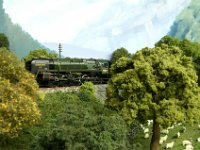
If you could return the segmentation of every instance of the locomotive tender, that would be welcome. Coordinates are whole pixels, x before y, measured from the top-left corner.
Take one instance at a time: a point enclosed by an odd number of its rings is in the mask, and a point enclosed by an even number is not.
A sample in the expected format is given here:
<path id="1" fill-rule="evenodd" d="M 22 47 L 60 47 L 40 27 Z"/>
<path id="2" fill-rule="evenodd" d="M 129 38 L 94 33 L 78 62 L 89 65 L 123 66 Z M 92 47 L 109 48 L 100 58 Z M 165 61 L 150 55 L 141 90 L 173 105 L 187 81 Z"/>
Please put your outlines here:
<path id="1" fill-rule="evenodd" d="M 49 59 L 40 58 L 36 58 L 26 63 L 26 68 L 36 76 L 36 79 L 40 86 L 48 86 L 52 87 L 57 86 L 65 86 L 80 85 L 85 82 L 88 81 L 92 82 L 95 84 L 102 84 L 107 83 L 111 75 L 109 74 L 110 63 L 108 60 L 100 59 L 89 59 L 71 58 Z"/>

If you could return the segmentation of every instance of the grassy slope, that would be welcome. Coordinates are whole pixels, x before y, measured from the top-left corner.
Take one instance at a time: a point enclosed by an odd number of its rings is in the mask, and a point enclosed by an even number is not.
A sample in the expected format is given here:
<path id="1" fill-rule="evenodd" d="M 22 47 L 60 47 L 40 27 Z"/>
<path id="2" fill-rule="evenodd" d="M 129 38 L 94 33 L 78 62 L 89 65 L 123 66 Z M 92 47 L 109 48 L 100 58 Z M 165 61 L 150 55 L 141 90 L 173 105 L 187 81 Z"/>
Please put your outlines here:
<path id="1" fill-rule="evenodd" d="M 164 150 L 167 142 L 168 143 L 169 143 L 173 141 L 175 142 L 173 149 L 176 150 L 182 150 L 186 147 L 183 147 L 182 142 L 184 140 L 188 140 L 192 139 L 192 144 L 195 150 L 199 150 L 200 148 L 200 143 L 197 142 L 197 138 L 200 137 L 200 129 L 199 129 L 197 124 L 196 124 L 192 126 L 191 125 L 185 124 L 185 125 L 175 126 L 174 129 L 171 129 L 168 135 L 168 140 L 161 145 L 161 150 Z M 137 140 L 140 140 L 142 143 L 144 147 L 143 148 L 144 150 L 148 150 L 149 148 L 151 138 L 147 139 L 145 139 L 143 138 L 143 134 L 141 134 L 138 138 Z M 182 135 L 178 138 L 177 139 L 176 134 L 177 132 L 182 130 L 183 128 L 183 126 L 187 127 L 186 128 L 186 132 L 180 134 Z M 163 136 L 162 134 L 161 136 Z"/>

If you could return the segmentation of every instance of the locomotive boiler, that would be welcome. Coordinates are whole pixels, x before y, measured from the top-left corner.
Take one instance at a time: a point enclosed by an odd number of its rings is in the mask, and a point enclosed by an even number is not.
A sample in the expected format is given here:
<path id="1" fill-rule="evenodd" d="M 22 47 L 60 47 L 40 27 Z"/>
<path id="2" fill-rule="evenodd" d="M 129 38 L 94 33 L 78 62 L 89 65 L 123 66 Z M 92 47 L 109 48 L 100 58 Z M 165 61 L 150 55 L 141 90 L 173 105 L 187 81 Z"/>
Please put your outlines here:
<path id="1" fill-rule="evenodd" d="M 95 84 L 102 84 L 107 83 L 111 75 L 110 74 L 109 70 L 110 66 L 110 62 L 108 60 L 100 59 L 86 59 L 70 58 L 50 59 L 36 58 L 26 63 L 26 68 L 34 74 L 35 74 L 36 79 L 40 86 L 67 86 L 80 85 L 85 82 L 89 81 Z"/>

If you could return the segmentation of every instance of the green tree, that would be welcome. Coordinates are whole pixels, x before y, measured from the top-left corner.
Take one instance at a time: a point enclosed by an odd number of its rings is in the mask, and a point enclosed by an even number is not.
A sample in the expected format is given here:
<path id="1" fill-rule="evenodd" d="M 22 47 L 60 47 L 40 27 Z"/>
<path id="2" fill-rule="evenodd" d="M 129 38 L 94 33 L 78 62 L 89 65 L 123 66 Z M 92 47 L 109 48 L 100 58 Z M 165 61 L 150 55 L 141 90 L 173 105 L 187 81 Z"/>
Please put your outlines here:
<path id="1" fill-rule="evenodd" d="M 113 52 L 111 58 L 111 62 L 114 63 L 120 58 L 123 57 L 130 57 L 130 53 L 124 48 L 122 47 L 118 49 Z"/>
<path id="2" fill-rule="evenodd" d="M 0 47 L 7 47 L 5 48 L 9 49 L 9 43 L 8 39 L 6 35 L 2 33 L 0 33 Z"/>
<path id="3" fill-rule="evenodd" d="M 169 46 L 175 46 L 179 47 L 180 42 L 181 41 L 176 38 L 175 38 L 167 35 L 163 37 L 154 45 L 158 47 L 159 47 L 163 44 L 167 44 Z"/>
<path id="4" fill-rule="evenodd" d="M 165 36 L 154 45 L 156 46 L 161 46 L 163 44 L 167 44 L 169 46 L 176 46 L 180 48 L 184 53 L 187 56 L 192 57 L 193 63 L 195 67 L 196 72 L 197 70 L 198 79 L 198 83 L 200 86 L 200 45 L 199 43 L 190 41 L 186 39 L 182 40 L 179 40 L 173 37 L 167 36 Z"/>
<path id="5" fill-rule="evenodd" d="M 143 122 L 149 119 L 153 119 L 152 137 L 150 147 L 151 150 L 159 150 L 160 126 L 164 128 L 176 123 L 185 121 L 191 123 L 200 121 L 200 105 L 199 88 L 197 83 L 197 76 L 193 66 L 191 58 L 185 56 L 179 48 L 175 47 L 168 47 L 166 44 L 161 47 L 149 48 L 145 48 L 139 51 L 130 58 L 122 58 L 113 65 L 111 69 L 113 75 L 108 85 L 107 93 L 108 97 L 106 101 L 106 105 L 120 111 L 128 124 L 131 124 L 136 119 Z"/>
<path id="6" fill-rule="evenodd" d="M 24 57 L 25 62 L 30 61 L 34 58 L 57 58 L 58 56 L 58 54 L 54 52 L 49 52 L 48 50 L 44 49 L 39 49 L 31 51 L 30 52 L 25 58 Z"/>
<path id="7" fill-rule="evenodd" d="M 193 58 L 193 60 L 198 59 L 196 58 L 200 57 L 200 44 L 196 42 L 192 42 L 192 41 L 186 39 L 182 40 L 179 40 L 173 37 L 166 35 L 168 36 L 165 36 L 154 45 L 157 46 L 161 46 L 163 44 L 167 44 L 169 46 L 176 46 L 180 48 L 184 53 L 185 55 Z"/>
<path id="8" fill-rule="evenodd" d="M 36 93 L 38 86 L 34 78 L 34 76 L 26 71 L 22 62 L 19 61 L 13 53 L 4 48 L 0 48 L 0 104 L 0 131 L 1 143 L 5 139 L 9 138 L 16 137 L 23 128 L 31 126 L 38 121 L 40 117 L 40 113 L 38 109 L 37 105 L 35 101 Z"/>

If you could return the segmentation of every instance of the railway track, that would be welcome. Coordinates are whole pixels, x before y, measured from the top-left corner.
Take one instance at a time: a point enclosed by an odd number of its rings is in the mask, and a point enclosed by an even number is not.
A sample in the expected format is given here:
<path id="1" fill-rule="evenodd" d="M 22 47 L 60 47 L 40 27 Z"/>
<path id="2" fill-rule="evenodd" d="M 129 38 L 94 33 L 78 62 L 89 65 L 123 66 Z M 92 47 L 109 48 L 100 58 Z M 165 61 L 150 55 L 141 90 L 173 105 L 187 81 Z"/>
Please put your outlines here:
<path id="1" fill-rule="evenodd" d="M 68 87 L 61 87 L 47 88 L 39 88 L 39 91 L 47 93 L 51 93 L 60 91 L 61 92 L 69 92 L 78 91 L 80 87 L 81 86 L 70 86 Z"/>
<path id="2" fill-rule="evenodd" d="M 70 92 L 79 91 L 80 87 L 81 86 L 71 86 L 67 87 L 62 87 L 46 88 L 40 88 L 39 91 L 42 92 L 46 93 L 61 92 Z M 96 90 L 96 97 L 101 100 L 105 100 L 106 98 L 106 90 L 107 84 L 102 84 L 100 85 L 94 85 Z"/>

